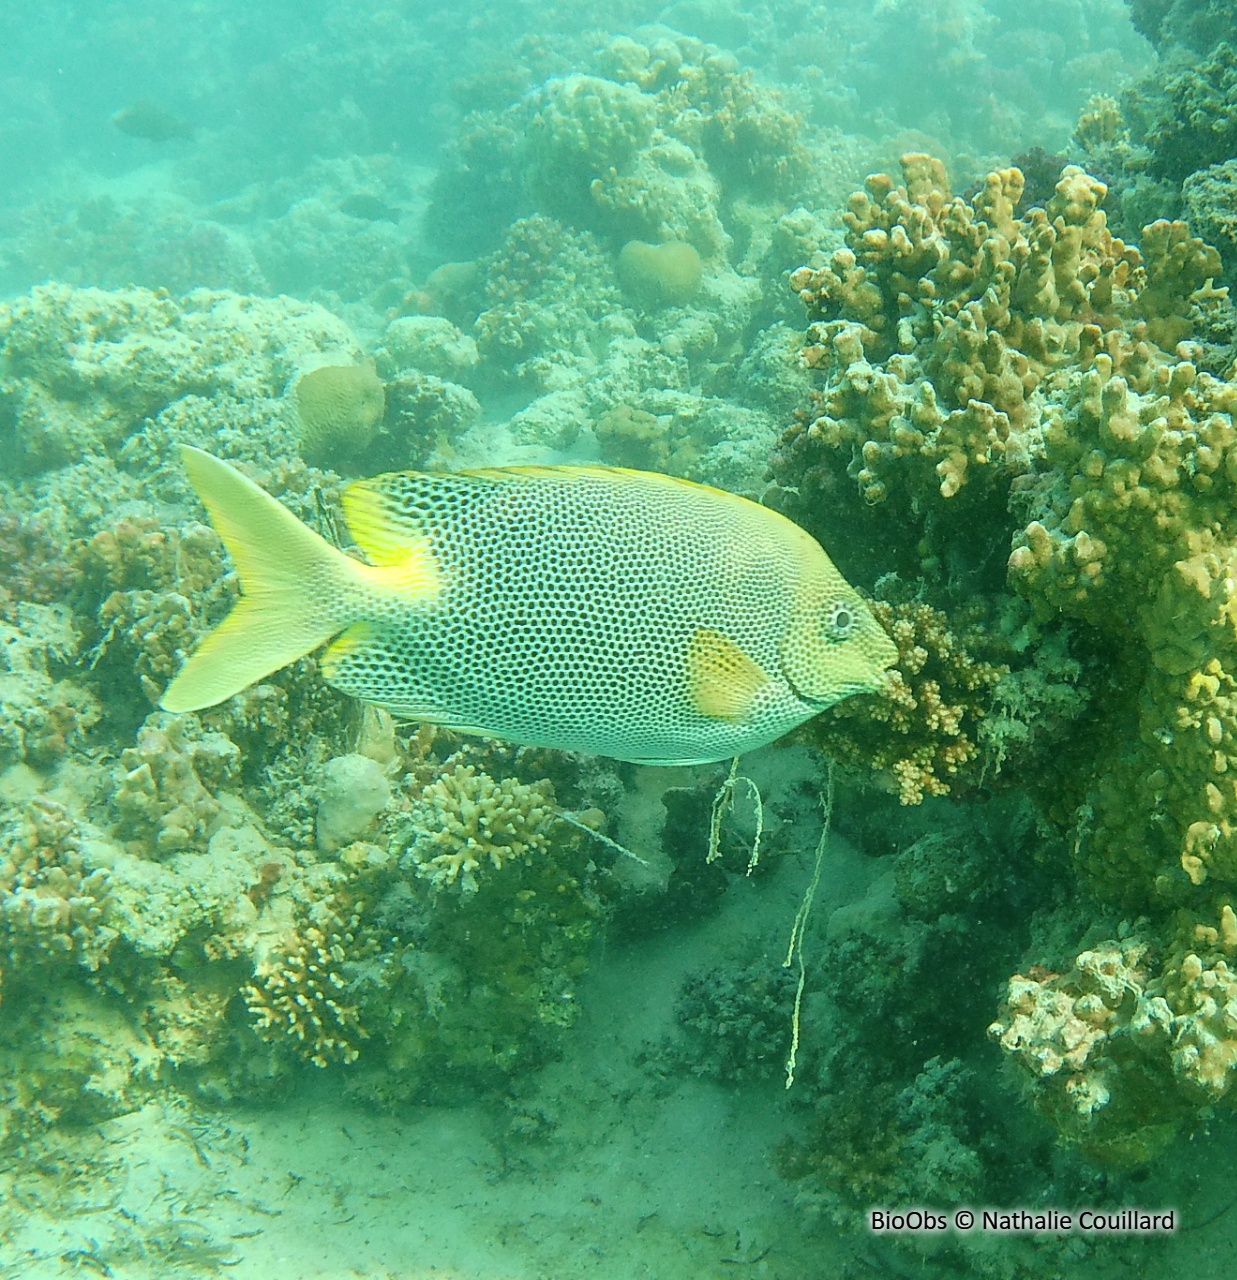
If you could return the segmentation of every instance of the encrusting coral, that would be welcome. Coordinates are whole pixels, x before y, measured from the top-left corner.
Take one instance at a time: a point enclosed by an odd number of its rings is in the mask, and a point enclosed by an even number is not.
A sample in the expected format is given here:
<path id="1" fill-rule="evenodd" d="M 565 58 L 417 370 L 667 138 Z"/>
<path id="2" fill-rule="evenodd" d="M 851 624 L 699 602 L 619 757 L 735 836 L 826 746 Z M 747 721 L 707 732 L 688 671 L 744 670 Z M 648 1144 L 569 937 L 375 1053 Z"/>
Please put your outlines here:
<path id="1" fill-rule="evenodd" d="M 90 731 L 102 720 L 102 709 L 95 696 L 78 682 L 54 677 L 56 666 L 69 664 L 80 653 L 80 636 L 65 605 L 47 605 L 19 602 L 9 610 L 13 624 L 0 617 L 0 765 L 15 759 L 37 767 L 50 766 L 84 744 Z"/>
<path id="2" fill-rule="evenodd" d="M 224 734 L 204 732 L 193 717 L 176 717 L 156 712 L 142 726 L 134 746 L 123 751 L 116 772 L 112 804 L 131 836 L 141 841 L 149 856 L 159 857 L 191 848 L 204 849 L 218 819 L 221 808 L 214 794 L 223 786 L 237 780 L 241 752 Z"/>

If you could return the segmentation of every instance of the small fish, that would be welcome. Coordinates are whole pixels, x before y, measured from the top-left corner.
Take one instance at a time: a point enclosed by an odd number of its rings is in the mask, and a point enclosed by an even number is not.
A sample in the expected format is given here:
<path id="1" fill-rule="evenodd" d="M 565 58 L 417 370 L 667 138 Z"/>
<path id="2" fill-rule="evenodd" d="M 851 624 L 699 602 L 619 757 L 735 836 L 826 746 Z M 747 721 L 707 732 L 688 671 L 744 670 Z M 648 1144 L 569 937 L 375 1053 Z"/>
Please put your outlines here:
<path id="1" fill-rule="evenodd" d="M 113 114 L 109 120 L 115 128 L 128 135 L 159 143 L 179 138 L 189 140 L 194 136 L 195 126 L 190 122 L 169 112 L 146 100 L 139 100 Z"/>
<path id="2" fill-rule="evenodd" d="M 237 566 L 243 594 L 228 617 L 206 637 L 167 689 L 160 704 L 168 711 L 192 711 L 216 704 L 325 644 L 320 670 L 330 685 L 402 716 L 519 743 L 601 754 L 644 764 L 692 764 L 724 759 L 766 744 L 845 696 L 881 689 L 897 652 L 893 642 L 812 537 L 779 514 L 730 493 L 659 474 L 594 466 L 508 467 L 445 474 L 391 473 L 350 484 L 341 498 L 345 519 L 369 564 L 347 557 L 230 465 L 190 446 L 181 449 L 188 475 Z"/>
<path id="3" fill-rule="evenodd" d="M 339 211 L 351 217 L 365 221 L 381 221 L 398 222 L 402 216 L 402 210 L 386 204 L 375 194 L 364 192 L 358 192 L 345 197 L 338 204 Z"/>

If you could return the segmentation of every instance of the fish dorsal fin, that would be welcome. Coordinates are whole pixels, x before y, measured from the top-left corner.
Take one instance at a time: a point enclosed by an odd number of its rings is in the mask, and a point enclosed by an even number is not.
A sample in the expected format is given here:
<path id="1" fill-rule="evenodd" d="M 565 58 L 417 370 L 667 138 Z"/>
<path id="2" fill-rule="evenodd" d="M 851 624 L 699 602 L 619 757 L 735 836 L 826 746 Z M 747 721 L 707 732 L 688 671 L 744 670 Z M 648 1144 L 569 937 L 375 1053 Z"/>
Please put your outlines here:
<path id="1" fill-rule="evenodd" d="M 567 483 L 591 479 L 619 486 L 632 484 L 657 486 L 668 489 L 710 494 L 722 499 L 751 504 L 749 500 L 725 490 L 666 473 L 598 464 L 517 464 L 517 465 L 470 469 L 445 474 L 454 478 L 461 477 L 495 483 L 510 483 L 531 480 L 543 480 Z"/>
<path id="2" fill-rule="evenodd" d="M 423 551 L 426 541 L 424 531 L 416 519 L 403 508 L 382 482 L 385 477 L 354 482 L 344 489 L 341 500 L 345 518 L 352 536 L 374 565 L 389 566 L 403 564 L 414 551 Z"/>
<path id="3" fill-rule="evenodd" d="M 701 715 L 729 721 L 740 721 L 749 714 L 758 692 L 770 682 L 767 673 L 731 639 L 715 629 L 699 626 L 689 641 L 687 655 L 688 690 L 693 707 Z"/>

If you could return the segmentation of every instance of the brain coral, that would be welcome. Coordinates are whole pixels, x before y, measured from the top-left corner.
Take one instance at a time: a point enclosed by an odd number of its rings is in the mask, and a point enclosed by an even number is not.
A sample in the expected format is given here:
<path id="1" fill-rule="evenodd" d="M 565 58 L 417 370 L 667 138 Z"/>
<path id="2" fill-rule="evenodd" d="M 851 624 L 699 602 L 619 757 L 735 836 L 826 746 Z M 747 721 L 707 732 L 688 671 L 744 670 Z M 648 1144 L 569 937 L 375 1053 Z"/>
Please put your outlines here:
<path id="1" fill-rule="evenodd" d="M 651 244 L 633 239 L 623 246 L 618 259 L 618 276 L 624 287 L 636 298 L 653 305 L 685 305 L 699 292 L 702 278 L 702 265 L 700 256 L 694 246 L 683 241 L 670 241 L 660 244 Z"/>
<path id="2" fill-rule="evenodd" d="M 385 404 L 383 384 L 372 366 L 361 364 L 323 366 L 305 373 L 297 380 L 295 392 L 302 453 L 308 462 L 337 465 L 356 459 L 371 444 L 382 420 Z"/>

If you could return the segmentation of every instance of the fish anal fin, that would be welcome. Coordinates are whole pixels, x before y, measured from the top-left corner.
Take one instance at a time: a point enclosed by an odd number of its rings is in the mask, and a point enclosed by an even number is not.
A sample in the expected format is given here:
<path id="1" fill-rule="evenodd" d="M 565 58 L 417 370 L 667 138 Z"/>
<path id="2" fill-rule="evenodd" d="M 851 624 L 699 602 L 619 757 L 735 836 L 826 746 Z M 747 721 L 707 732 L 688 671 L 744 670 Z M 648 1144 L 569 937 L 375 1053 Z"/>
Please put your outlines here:
<path id="1" fill-rule="evenodd" d="M 767 673 L 731 639 L 716 629 L 699 626 L 690 638 L 687 653 L 688 692 L 693 708 L 701 715 L 728 721 L 740 721 L 748 715 L 758 694 L 770 682 Z"/>

